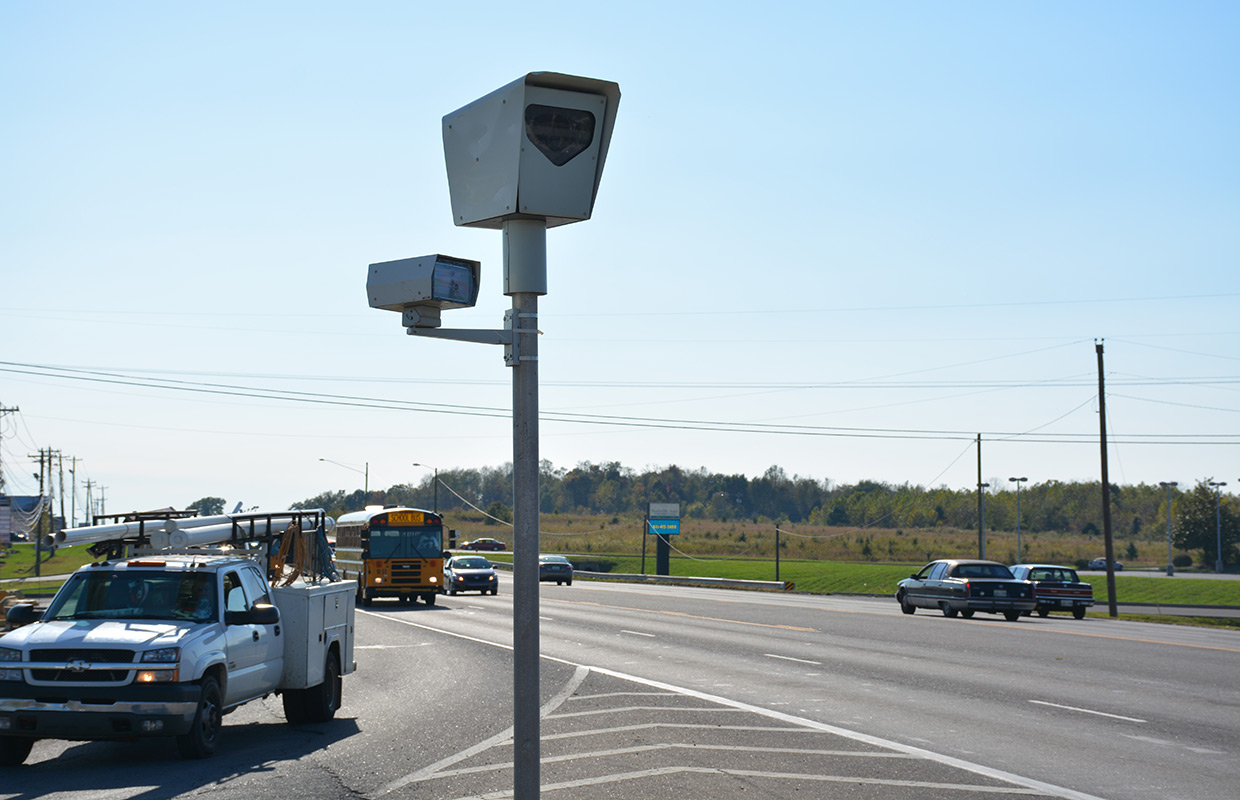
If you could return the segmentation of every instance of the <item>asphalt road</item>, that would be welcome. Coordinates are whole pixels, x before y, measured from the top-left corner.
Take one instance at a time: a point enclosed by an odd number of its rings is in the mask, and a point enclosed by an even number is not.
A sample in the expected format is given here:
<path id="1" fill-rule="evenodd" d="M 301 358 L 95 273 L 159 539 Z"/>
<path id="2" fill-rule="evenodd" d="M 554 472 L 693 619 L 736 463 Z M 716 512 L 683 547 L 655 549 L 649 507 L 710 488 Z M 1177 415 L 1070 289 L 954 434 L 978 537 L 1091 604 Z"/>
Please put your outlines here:
<path id="1" fill-rule="evenodd" d="M 571 587 L 541 587 L 543 797 L 602 798 L 698 797 L 981 798 L 1020 796 L 1157 800 L 1234 798 L 1240 777 L 1240 633 L 1061 616 L 1008 623 L 999 616 L 949 620 L 936 614 L 901 615 L 894 601 L 579 582 Z M 39 742 L 26 767 L 0 771 L 0 798 L 168 798 L 207 794 L 223 798 L 502 798 L 511 787 L 511 600 L 507 575 L 498 597 L 444 596 L 437 607 L 376 605 L 358 614 L 358 673 L 346 678 L 345 706 L 333 724 L 288 727 L 276 697 L 244 707 L 227 718 L 221 752 L 206 762 L 181 762 L 171 742 L 121 743 Z"/>

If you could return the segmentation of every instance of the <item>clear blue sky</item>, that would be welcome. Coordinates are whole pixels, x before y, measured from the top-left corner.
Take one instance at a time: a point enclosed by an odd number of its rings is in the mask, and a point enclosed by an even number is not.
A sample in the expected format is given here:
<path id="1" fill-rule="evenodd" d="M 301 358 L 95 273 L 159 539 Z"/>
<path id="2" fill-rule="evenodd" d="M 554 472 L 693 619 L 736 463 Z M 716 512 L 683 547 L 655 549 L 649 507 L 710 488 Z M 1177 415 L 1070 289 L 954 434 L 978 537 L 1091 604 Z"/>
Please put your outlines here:
<path id="1" fill-rule="evenodd" d="M 1234 2 L 959 2 L 518 4 L 47 2 L 0 3 L 0 405 L 22 409 L 0 420 L 0 456 L 11 493 L 34 493 L 30 455 L 47 446 L 77 460 L 79 516 L 85 478 L 105 487 L 108 512 L 184 504 L 208 494 L 273 510 L 333 488 L 360 488 L 363 476 L 319 458 L 369 470 L 371 488 L 423 480 L 425 469 L 496 466 L 511 460 L 510 377 L 499 348 L 406 337 L 396 315 L 366 307 L 366 264 L 440 251 L 484 262 L 478 308 L 447 313 L 446 326 L 496 328 L 503 323 L 500 234 L 452 227 L 440 134 L 441 116 L 533 70 L 616 80 L 624 93 L 593 220 L 548 231 L 549 293 L 540 300 L 542 457 L 563 468 L 586 460 L 759 475 L 769 469 L 841 483 L 863 479 L 962 488 L 976 484 L 975 434 L 982 433 L 984 479 L 1098 480 L 1096 340 L 1105 340 L 1113 482 L 1240 480 L 1240 11 Z"/>

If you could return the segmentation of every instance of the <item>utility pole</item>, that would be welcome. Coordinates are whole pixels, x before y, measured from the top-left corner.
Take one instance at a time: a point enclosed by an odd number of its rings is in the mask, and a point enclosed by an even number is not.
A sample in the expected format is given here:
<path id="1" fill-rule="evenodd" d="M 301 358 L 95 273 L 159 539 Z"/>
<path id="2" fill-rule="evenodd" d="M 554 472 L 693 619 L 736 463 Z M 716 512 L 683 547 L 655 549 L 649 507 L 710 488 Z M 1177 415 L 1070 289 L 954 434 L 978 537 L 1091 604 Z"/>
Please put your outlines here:
<path id="1" fill-rule="evenodd" d="M 76 527 L 76 463 L 79 457 L 72 457 L 71 462 L 70 474 L 71 498 L 71 505 L 70 517 L 67 527 L 71 528 Z"/>
<path id="2" fill-rule="evenodd" d="M 106 489 L 109 487 L 99 486 L 99 515 L 102 516 L 106 513 Z"/>
<path id="3" fill-rule="evenodd" d="M 1109 599 L 1109 617 L 1116 618 L 1118 614 L 1114 568 L 1114 554 L 1110 505 L 1106 419 L 1105 407 L 1104 370 L 1103 342 L 1096 342 L 1096 349 L 1098 372 L 1098 390 L 1100 425 L 1101 471 L 1104 537 L 1108 595 Z"/>
<path id="4" fill-rule="evenodd" d="M 85 524 L 89 525 L 93 524 L 93 516 L 94 512 L 92 502 L 92 489 L 95 484 L 93 480 L 88 478 L 84 483 L 86 492 L 85 497 L 85 509 L 84 516 Z"/>
<path id="5" fill-rule="evenodd" d="M 977 456 L 977 495 L 979 523 L 978 530 L 978 558 L 985 560 L 984 510 L 984 491 L 985 485 L 982 479 L 982 462 L 981 437 L 980 433 L 976 436 Z"/>
<path id="6" fill-rule="evenodd" d="M 42 546 L 44 521 L 48 512 L 47 506 L 44 502 L 44 474 L 45 450 L 40 449 L 37 456 L 28 456 L 33 460 L 37 458 L 39 465 L 38 479 L 39 483 L 39 517 L 33 531 L 36 545 L 35 556 L 35 577 L 41 577 Z"/>
<path id="7" fill-rule="evenodd" d="M 58 477 L 59 495 L 60 515 L 62 519 L 62 524 L 66 523 L 64 496 L 65 498 L 64 479 L 64 474 L 63 455 L 58 452 Z"/>
<path id="8" fill-rule="evenodd" d="M 7 407 L 0 406 L 0 421 L 2 421 L 5 414 L 10 414 L 20 412 L 20 407 L 5 408 Z M 3 464 L 0 460 L 0 494 L 3 494 L 5 484 L 3 470 Z"/>

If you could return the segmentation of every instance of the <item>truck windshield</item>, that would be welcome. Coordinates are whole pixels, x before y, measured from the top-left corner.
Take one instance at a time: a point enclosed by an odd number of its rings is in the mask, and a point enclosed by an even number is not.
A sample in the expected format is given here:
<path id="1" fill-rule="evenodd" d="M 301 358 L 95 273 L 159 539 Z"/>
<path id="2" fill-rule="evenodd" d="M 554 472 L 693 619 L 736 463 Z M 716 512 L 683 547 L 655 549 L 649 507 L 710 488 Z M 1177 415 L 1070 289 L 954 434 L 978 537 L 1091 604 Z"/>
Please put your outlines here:
<path id="1" fill-rule="evenodd" d="M 201 622 L 212 621 L 218 618 L 215 581 L 212 574 L 130 570 L 77 573 L 71 577 L 57 594 L 43 617 L 44 621 L 59 619 L 121 618 L 180 620 Z"/>

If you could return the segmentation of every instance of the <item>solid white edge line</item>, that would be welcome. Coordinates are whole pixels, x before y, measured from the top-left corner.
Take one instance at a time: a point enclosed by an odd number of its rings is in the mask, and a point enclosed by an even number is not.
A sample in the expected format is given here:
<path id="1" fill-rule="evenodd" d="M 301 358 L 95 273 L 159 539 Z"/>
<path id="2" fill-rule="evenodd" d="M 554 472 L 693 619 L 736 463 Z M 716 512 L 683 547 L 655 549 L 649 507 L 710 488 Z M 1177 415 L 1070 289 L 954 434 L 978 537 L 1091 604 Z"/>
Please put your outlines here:
<path id="1" fill-rule="evenodd" d="M 1147 720 L 1102 712 L 1088 709 L 1044 701 L 1029 699 L 1029 703 L 1058 708 L 1083 713 L 1095 715 L 1126 721 L 1143 724 L 1148 722 Z"/>
<path id="2" fill-rule="evenodd" d="M 812 665 L 821 666 L 821 662 L 786 656 L 768 653 L 763 654 L 771 658 Z"/>
<path id="3" fill-rule="evenodd" d="M 581 664 L 545 654 L 539 654 L 542 659 L 589 670 L 623 680 L 723 705 L 835 735 L 858 742 L 920 757 L 930 761 L 1039 791 L 1064 800 L 1106 800 L 1104 798 L 1039 781 L 901 743 L 733 700 L 687 688 L 635 676 L 602 667 Z M 486 645 L 512 650 L 512 646 L 490 641 L 395 617 L 359 610 L 360 613 Z"/>

